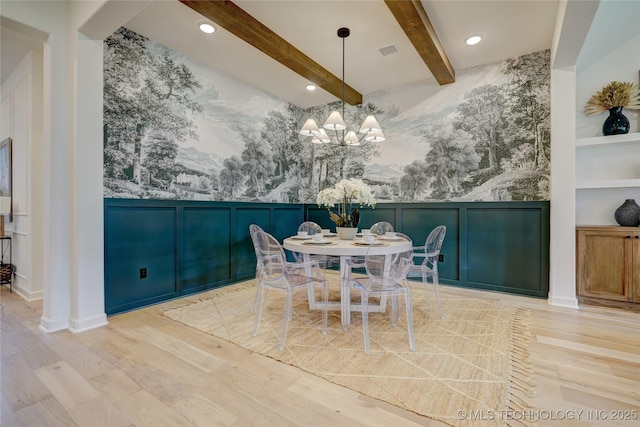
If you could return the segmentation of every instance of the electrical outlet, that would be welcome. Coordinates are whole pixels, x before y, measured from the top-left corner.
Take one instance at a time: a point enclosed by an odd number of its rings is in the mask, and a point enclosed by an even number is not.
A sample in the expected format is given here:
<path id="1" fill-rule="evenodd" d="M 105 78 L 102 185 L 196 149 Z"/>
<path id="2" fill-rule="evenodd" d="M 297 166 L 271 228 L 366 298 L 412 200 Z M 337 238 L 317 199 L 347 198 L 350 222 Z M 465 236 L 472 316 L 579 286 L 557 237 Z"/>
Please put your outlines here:
<path id="1" fill-rule="evenodd" d="M 444 254 L 439 254 L 438 258 L 438 262 L 444 262 Z"/>
<path id="2" fill-rule="evenodd" d="M 140 268 L 139 273 L 139 277 L 142 279 L 147 277 L 147 268 Z"/>

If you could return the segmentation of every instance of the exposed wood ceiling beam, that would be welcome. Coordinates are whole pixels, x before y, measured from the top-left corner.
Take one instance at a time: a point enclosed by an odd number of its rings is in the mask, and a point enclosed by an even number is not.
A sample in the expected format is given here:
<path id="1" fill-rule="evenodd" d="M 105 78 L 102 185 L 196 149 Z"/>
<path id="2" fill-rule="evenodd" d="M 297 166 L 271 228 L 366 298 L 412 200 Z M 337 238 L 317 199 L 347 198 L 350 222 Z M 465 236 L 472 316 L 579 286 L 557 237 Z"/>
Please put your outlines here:
<path id="1" fill-rule="evenodd" d="M 455 81 L 455 71 L 451 65 L 444 49 L 432 25 L 424 8 L 419 0 L 384 0 L 387 6 L 404 31 L 427 66 L 440 85 L 452 83 Z"/>
<path id="2" fill-rule="evenodd" d="M 229 0 L 179 0 L 184 4 L 200 14 L 256 48 L 293 71 L 342 100 L 342 80 L 331 73 L 245 11 Z M 351 105 L 357 105 L 362 103 L 362 94 L 345 83 L 344 90 L 344 101 Z"/>

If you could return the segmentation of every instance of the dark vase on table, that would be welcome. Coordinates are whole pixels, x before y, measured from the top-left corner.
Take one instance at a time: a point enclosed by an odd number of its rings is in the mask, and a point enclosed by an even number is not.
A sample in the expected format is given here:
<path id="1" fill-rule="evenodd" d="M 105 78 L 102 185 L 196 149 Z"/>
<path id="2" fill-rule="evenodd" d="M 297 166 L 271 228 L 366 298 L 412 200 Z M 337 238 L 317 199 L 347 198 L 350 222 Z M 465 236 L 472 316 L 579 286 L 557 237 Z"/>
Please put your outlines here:
<path id="1" fill-rule="evenodd" d="M 627 199 L 622 205 L 617 208 L 614 214 L 614 217 L 617 223 L 622 226 L 638 226 L 640 223 L 640 206 L 636 203 L 634 199 Z"/>
<path id="2" fill-rule="evenodd" d="M 609 108 L 609 116 L 605 121 L 602 128 L 603 135 L 609 135 L 624 134 L 628 133 L 630 129 L 630 125 L 629 121 L 626 116 L 623 115 L 622 112 L 623 107 L 619 106 L 620 107 L 615 107 Z"/>

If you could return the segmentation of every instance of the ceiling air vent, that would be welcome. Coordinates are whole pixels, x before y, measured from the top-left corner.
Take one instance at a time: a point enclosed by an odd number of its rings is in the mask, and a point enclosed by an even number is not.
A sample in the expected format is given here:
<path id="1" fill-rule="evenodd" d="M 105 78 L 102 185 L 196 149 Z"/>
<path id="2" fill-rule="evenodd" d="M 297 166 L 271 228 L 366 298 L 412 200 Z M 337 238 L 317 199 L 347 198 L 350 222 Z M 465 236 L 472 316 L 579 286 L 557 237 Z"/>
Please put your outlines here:
<path id="1" fill-rule="evenodd" d="M 399 49 L 396 44 L 393 44 L 379 48 L 379 50 L 383 56 L 387 56 L 399 52 Z"/>

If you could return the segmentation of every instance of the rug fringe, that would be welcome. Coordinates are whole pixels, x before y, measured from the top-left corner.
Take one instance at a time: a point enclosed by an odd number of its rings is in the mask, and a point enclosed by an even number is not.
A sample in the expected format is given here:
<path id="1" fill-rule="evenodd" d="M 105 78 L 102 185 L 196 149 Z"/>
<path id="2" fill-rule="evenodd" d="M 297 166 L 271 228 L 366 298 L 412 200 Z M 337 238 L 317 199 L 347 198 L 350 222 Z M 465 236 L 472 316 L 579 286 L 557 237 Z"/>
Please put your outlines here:
<path id="1" fill-rule="evenodd" d="M 527 401 L 535 396 L 535 389 L 534 391 L 535 379 L 533 369 L 529 357 L 529 346 L 531 335 L 529 328 L 531 313 L 528 309 L 517 308 L 511 327 L 509 367 L 510 375 L 509 388 L 507 392 L 508 404 L 508 409 L 514 413 L 524 413 L 535 407 Z M 522 426 L 533 427 L 537 425 L 535 421 L 524 419 L 526 417 L 514 417 L 506 420 L 506 424 L 510 426 Z"/>

